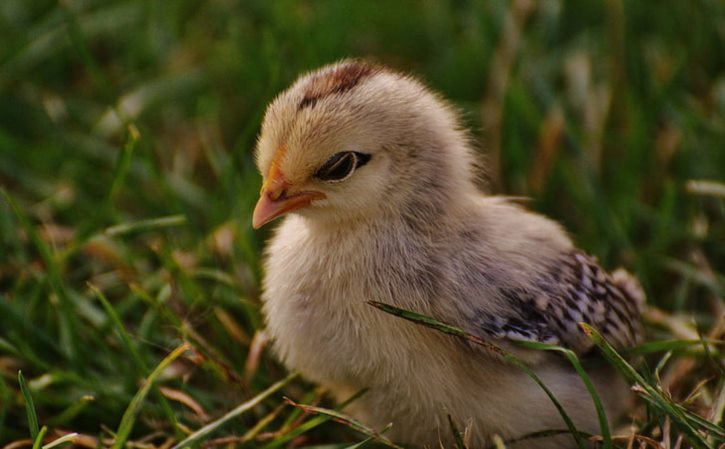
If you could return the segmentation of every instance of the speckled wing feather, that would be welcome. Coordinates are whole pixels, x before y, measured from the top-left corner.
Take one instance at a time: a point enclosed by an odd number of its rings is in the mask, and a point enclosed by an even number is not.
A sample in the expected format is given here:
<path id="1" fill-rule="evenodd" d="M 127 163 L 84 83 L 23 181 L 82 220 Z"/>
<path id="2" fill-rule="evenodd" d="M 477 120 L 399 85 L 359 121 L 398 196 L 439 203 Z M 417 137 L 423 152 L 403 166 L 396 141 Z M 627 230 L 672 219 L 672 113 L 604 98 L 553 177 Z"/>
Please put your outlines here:
<path id="1" fill-rule="evenodd" d="M 563 254 L 556 266 L 536 279 L 533 288 L 521 289 L 503 289 L 499 292 L 508 300 L 509 312 L 506 316 L 480 316 L 479 328 L 492 337 L 516 340 L 533 341 L 561 345 L 581 354 L 588 352 L 593 346 L 591 342 L 583 333 L 578 323 L 584 322 L 598 329 L 608 341 L 617 348 L 632 346 L 641 340 L 640 310 L 644 301 L 644 295 L 637 281 L 623 269 L 610 275 L 600 268 L 595 258 L 578 251 Z"/>

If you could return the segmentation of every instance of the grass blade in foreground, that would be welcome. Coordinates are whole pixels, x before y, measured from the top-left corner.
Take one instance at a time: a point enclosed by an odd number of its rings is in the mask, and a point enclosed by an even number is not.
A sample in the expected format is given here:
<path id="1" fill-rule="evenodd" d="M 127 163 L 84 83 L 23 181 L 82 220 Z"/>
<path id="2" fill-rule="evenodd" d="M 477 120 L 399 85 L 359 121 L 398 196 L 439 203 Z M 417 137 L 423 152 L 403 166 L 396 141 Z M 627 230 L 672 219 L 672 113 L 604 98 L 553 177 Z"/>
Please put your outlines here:
<path id="1" fill-rule="evenodd" d="M 33 442 L 32 449 L 41 449 L 42 445 L 42 442 L 47 432 L 47 426 L 43 426 L 40 430 L 36 437 L 35 437 Z"/>
<path id="2" fill-rule="evenodd" d="M 285 397 L 285 401 L 291 405 L 300 409 L 307 413 L 322 415 L 330 418 L 375 440 L 389 447 L 397 449 L 402 449 L 401 447 L 396 445 L 386 437 L 351 417 L 338 411 L 324 408 L 300 404 L 299 404 Z"/>
<path id="3" fill-rule="evenodd" d="M 31 438 L 35 442 L 39 433 L 39 424 L 33 400 L 26 382 L 24 376 L 22 375 L 22 371 L 18 371 L 18 378 L 20 389 L 25 401 L 28 422 Z"/>
<path id="4" fill-rule="evenodd" d="M 345 447 L 344 449 L 358 449 L 371 441 L 375 440 L 371 437 L 369 437 L 360 442 L 350 446 Z"/>
<path id="5" fill-rule="evenodd" d="M 206 425 L 190 435 L 171 449 L 181 449 L 197 443 L 205 438 L 231 420 L 248 410 L 254 407 L 271 395 L 285 386 L 299 374 L 293 373 L 285 378 L 277 382 L 256 396 L 233 409 L 220 418 Z"/>
<path id="6" fill-rule="evenodd" d="M 529 366 L 516 356 L 495 345 L 494 344 L 472 334 L 468 333 L 461 329 L 438 321 L 432 318 L 376 301 L 368 301 L 369 304 L 385 312 L 442 332 L 451 335 L 460 337 L 482 346 L 491 352 L 497 354 L 524 371 L 530 378 L 540 386 L 550 399 L 557 409 L 580 449 L 585 449 L 587 446 L 580 433 L 576 428 L 573 422 L 554 395 Z"/>
<path id="7" fill-rule="evenodd" d="M 672 351 L 680 351 L 690 349 L 694 352 L 704 352 L 704 347 L 711 346 L 710 352 L 714 351 L 717 356 L 721 353 L 718 347 L 725 347 L 725 341 L 706 338 L 699 340 L 663 340 L 644 343 L 632 348 L 625 349 L 621 352 L 627 355 L 642 355 L 661 352 Z"/>
<path id="8" fill-rule="evenodd" d="M 698 449 L 705 449 L 709 447 L 703 437 L 693 425 L 699 424 L 703 429 L 714 433 L 721 441 L 725 441 L 725 431 L 714 426 L 704 426 L 701 416 L 699 420 L 688 416 L 687 412 L 682 408 L 660 393 L 658 389 L 647 382 L 601 335 L 596 329 L 584 323 L 579 323 L 583 330 L 599 348 L 606 359 L 631 382 L 637 383 L 644 393 L 640 395 L 665 413 L 678 425 L 687 436 L 691 445 Z"/>
<path id="9" fill-rule="evenodd" d="M 319 426 L 332 419 L 330 416 L 318 415 L 313 418 L 295 427 L 288 432 L 280 436 L 262 447 L 261 449 L 274 449 L 282 446 L 286 443 L 314 428 Z M 358 399 L 367 392 L 367 389 L 362 389 L 338 405 L 338 408 L 341 410 Z M 296 415 L 293 413 L 288 417 L 290 424 L 294 419 L 289 419 Z M 298 409 L 297 411 L 302 411 Z"/>
<path id="10" fill-rule="evenodd" d="M 143 386 L 134 397 L 123 415 L 121 422 L 118 429 L 112 449 L 122 449 L 125 445 L 126 441 L 132 430 L 137 416 L 140 411 L 144 401 L 155 381 L 165 368 L 184 353 L 190 347 L 186 342 L 178 347 L 165 358 L 161 362 L 146 379 Z"/>
<path id="11" fill-rule="evenodd" d="M 612 449 L 612 438 L 605 410 L 600 397 L 589 376 L 586 372 L 581 364 L 579 359 L 573 351 L 559 346 L 535 342 L 519 342 L 522 347 L 539 350 L 560 352 L 563 353 L 573 366 L 584 383 L 591 396 L 596 409 L 603 443 L 602 444 L 603 449 Z"/>

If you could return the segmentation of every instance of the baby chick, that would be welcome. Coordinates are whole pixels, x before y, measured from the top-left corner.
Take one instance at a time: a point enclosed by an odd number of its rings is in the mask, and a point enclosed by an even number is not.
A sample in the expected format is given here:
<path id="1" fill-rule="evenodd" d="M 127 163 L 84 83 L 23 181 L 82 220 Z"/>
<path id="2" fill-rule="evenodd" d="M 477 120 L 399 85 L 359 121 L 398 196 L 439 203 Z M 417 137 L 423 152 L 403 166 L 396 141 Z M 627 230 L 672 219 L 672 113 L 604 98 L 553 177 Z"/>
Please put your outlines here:
<path id="1" fill-rule="evenodd" d="M 484 195 L 476 188 L 474 152 L 453 108 L 414 79 L 375 64 L 346 60 L 302 76 L 268 106 L 258 141 L 257 162 L 265 181 L 252 218 L 255 229 L 287 213 L 267 247 L 262 296 L 269 334 L 279 357 L 291 369 L 328 388 L 340 401 L 366 387 L 369 391 L 346 410 L 377 430 L 392 422 L 390 438 L 423 448 L 452 444 L 448 414 L 459 428 L 466 428 L 472 449 L 486 446 L 495 434 L 511 441 L 537 431 L 566 428 L 551 400 L 525 373 L 496 356 L 460 340 L 383 313 L 367 304 L 371 299 L 430 316 L 501 345 L 526 360 L 555 395 L 581 431 L 599 433 L 595 409 L 585 386 L 566 360 L 553 353 L 523 349 L 511 342 L 521 340 L 559 344 L 585 357 L 589 372 L 602 397 L 610 420 L 623 413 L 628 389 L 600 359 L 578 326 L 581 321 L 594 325 L 618 349 L 635 344 L 640 339 L 639 308 L 644 298 L 635 280 L 621 270 L 609 276 L 594 259 L 577 250 L 558 224 L 500 198 Z M 575 445 L 570 435 L 517 442 L 509 447 L 566 448 Z"/>

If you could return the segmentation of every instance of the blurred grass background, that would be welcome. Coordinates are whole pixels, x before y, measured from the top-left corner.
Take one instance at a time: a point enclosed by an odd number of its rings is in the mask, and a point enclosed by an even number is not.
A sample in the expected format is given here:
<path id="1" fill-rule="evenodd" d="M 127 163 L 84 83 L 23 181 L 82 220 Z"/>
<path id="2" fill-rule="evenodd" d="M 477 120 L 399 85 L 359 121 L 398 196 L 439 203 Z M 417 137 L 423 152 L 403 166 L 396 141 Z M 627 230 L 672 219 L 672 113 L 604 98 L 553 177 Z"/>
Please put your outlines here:
<path id="1" fill-rule="evenodd" d="M 141 382 L 166 355 L 185 340 L 194 348 L 166 368 L 140 410 L 128 437 L 142 447 L 169 446 L 286 375 L 265 348 L 258 298 L 259 260 L 266 232 L 252 232 L 249 218 L 261 183 L 252 159 L 255 139 L 266 104 L 302 72 L 345 57 L 365 57 L 417 75 L 460 107 L 488 163 L 486 185 L 490 191 L 532 198 L 530 206 L 564 223 L 580 246 L 598 257 L 608 269 L 622 264 L 639 276 L 654 307 L 647 316 L 652 339 L 722 338 L 725 242 L 725 3 L 715 0 L 669 1 L 394 1 L 68 0 L 4 0 L 0 1 L 0 253 L 0 444 L 30 437 L 24 401 L 17 380 L 18 369 L 24 373 L 41 424 L 49 427 L 48 439 L 71 431 L 83 434 L 77 445 L 109 444 Z M 214 436 L 238 436 L 218 443 L 263 445 L 355 442 L 356 434 L 331 423 L 292 439 L 306 417 L 283 405 L 278 393 Z M 677 350 L 658 372 L 669 395 L 720 423 L 723 399 L 722 358 Z M 642 433 L 666 440 L 666 418 L 649 409 L 634 420 Z M 292 382 L 284 393 L 302 402 L 317 402 L 321 393 L 308 384 Z"/>

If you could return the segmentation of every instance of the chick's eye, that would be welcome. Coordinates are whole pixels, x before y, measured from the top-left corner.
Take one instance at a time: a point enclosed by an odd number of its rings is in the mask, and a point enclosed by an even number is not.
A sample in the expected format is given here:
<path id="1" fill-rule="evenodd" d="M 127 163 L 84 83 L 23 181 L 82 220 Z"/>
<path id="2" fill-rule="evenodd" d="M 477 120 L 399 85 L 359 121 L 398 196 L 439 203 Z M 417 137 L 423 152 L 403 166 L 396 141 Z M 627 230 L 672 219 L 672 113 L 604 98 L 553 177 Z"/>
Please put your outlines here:
<path id="1" fill-rule="evenodd" d="M 367 154 L 355 152 L 341 152 L 334 155 L 325 162 L 317 171 L 314 176 L 320 180 L 329 181 L 342 181 L 351 175 L 355 169 L 367 163 L 371 157 Z"/>

